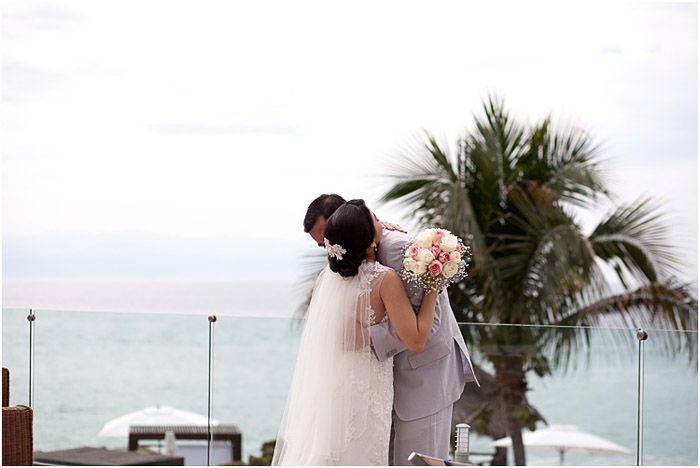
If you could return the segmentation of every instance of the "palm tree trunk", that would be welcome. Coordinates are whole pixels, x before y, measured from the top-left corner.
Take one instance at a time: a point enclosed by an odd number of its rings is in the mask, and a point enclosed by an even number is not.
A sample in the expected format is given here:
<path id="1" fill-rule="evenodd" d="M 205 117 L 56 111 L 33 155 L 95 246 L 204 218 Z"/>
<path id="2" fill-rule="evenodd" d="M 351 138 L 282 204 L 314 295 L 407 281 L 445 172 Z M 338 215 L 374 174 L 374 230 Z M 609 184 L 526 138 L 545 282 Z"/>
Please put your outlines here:
<path id="1" fill-rule="evenodd" d="M 494 455 L 491 460 L 491 466 L 503 466 L 507 465 L 507 448 L 503 447 L 498 447 Z"/>
<path id="2" fill-rule="evenodd" d="M 525 452 L 522 437 L 522 432 L 523 424 L 521 420 L 518 416 L 525 408 L 525 395 L 527 387 L 523 368 L 524 364 L 522 356 L 515 355 L 500 356 L 494 360 L 496 375 L 497 386 L 503 402 L 507 419 L 507 431 L 511 439 L 515 465 L 522 466 L 526 464 Z"/>

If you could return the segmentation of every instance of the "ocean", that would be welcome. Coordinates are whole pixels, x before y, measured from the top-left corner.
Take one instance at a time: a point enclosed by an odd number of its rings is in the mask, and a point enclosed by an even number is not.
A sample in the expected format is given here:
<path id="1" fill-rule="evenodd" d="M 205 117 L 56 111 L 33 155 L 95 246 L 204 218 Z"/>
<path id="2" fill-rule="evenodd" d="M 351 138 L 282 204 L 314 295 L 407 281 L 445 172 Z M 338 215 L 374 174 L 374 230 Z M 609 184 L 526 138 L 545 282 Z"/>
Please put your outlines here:
<path id="1" fill-rule="evenodd" d="M 207 415 L 209 313 L 218 315 L 214 327 L 213 417 L 223 424 L 237 424 L 243 433 L 243 457 L 258 453 L 263 442 L 275 438 L 295 360 L 303 323 L 292 317 L 302 295 L 292 282 L 221 282 L 85 280 L 3 280 L 2 363 L 11 370 L 10 404 L 28 404 L 28 307 L 33 306 L 36 315 L 34 369 L 35 451 L 85 446 L 126 447 L 126 440 L 101 438 L 96 435 L 105 423 L 116 417 L 148 406 L 165 405 Z M 566 465 L 635 465 L 637 417 L 637 342 L 631 331 L 594 330 L 591 334 L 592 356 L 576 355 L 574 369 L 541 378 L 530 372 L 528 399 L 551 424 L 574 424 L 582 430 L 610 440 L 631 450 L 633 455 L 593 455 L 566 453 Z M 644 399 L 644 465 L 698 465 L 697 360 L 691 364 L 687 356 L 662 354 L 660 343 L 668 332 L 651 332 L 645 346 Z M 528 451 L 528 465 L 558 465 L 558 453 Z M 490 453 L 489 438 L 472 435 L 471 453 Z M 474 361 L 488 368 L 488 364 L 472 349 Z M 684 333 L 684 337 L 697 342 L 697 333 Z"/>

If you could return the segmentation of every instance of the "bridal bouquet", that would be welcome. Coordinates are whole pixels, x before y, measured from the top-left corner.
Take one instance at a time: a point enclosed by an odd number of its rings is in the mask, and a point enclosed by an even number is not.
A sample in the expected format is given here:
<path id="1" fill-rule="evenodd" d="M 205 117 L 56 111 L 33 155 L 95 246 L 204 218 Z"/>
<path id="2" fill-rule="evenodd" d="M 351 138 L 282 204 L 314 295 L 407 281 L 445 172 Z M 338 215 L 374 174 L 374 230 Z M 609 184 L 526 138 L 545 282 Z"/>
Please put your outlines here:
<path id="1" fill-rule="evenodd" d="M 462 243 L 461 239 L 444 229 L 425 229 L 415 239 L 407 245 L 404 255 L 402 278 L 409 282 L 415 283 L 427 290 L 440 291 L 451 283 L 457 282 L 467 276 L 467 269 L 470 258 L 470 249 Z"/>

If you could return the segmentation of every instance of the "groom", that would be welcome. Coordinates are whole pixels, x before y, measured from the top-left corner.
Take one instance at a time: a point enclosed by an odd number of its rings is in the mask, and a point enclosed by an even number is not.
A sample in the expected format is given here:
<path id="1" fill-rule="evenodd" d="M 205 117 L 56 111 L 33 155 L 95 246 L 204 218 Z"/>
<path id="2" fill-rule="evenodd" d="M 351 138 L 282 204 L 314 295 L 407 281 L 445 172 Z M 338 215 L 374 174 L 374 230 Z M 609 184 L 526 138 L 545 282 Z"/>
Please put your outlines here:
<path id="1" fill-rule="evenodd" d="M 468 351 L 449 303 L 448 295 L 444 289 L 438 297 L 435 320 L 430 337 L 421 353 L 411 353 L 397 336 L 388 320 L 370 327 L 372 346 L 377 358 L 383 361 L 394 355 L 394 407 L 389 462 L 393 465 L 406 465 L 412 451 L 444 459 L 449 455 L 453 403 L 460 398 L 466 382 L 479 384 L 473 371 Z M 324 233 L 327 220 L 346 200 L 335 194 L 324 194 L 315 199 L 309 206 L 304 221 L 304 229 L 320 247 L 324 245 Z M 378 260 L 383 264 L 399 272 L 403 269 L 404 248 L 410 237 L 386 222 L 378 246 Z M 423 294 L 422 288 L 403 282 L 415 311 L 419 310 Z"/>

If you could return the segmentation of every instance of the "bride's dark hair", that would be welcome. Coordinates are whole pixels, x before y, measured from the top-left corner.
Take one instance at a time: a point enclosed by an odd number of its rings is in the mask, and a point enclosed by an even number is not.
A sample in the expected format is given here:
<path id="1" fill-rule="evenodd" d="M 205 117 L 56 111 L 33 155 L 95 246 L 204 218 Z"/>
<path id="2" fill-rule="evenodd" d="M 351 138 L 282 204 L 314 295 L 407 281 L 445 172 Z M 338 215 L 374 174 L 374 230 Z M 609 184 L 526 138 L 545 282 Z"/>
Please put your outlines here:
<path id="1" fill-rule="evenodd" d="M 332 244 L 338 244 L 346 251 L 341 260 L 329 256 L 329 263 L 330 269 L 344 277 L 351 277 L 356 275 L 361 264 L 366 257 L 366 250 L 373 243 L 376 233 L 375 226 L 372 214 L 362 199 L 354 199 L 345 203 L 338 208 L 328 220 L 325 232 L 325 237 Z"/>

